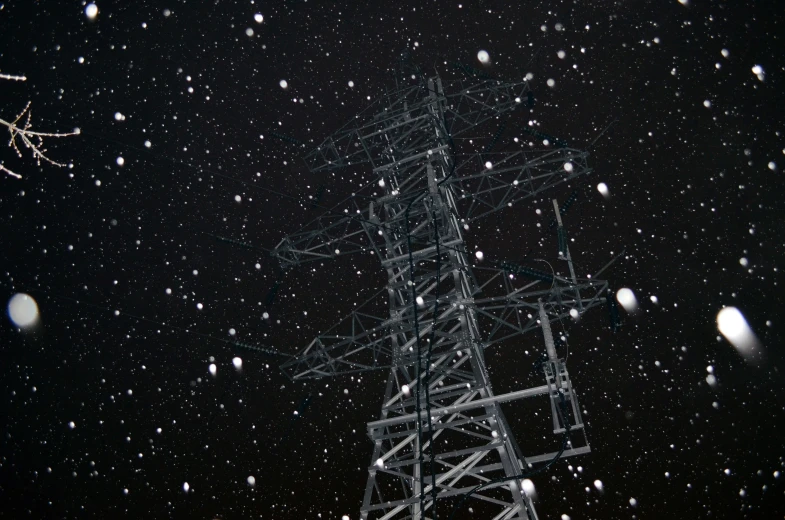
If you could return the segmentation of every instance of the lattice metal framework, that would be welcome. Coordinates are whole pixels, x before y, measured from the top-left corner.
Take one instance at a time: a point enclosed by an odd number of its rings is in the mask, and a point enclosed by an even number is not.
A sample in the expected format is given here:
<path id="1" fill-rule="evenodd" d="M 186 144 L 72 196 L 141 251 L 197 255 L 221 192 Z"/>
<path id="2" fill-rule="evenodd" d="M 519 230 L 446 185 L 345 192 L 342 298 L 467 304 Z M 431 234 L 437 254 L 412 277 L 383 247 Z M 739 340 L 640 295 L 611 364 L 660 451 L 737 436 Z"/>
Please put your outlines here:
<path id="1" fill-rule="evenodd" d="M 542 194 L 545 190 L 588 174 L 587 153 L 573 148 L 520 144 L 512 152 L 482 149 L 482 138 L 475 135 L 484 125 L 497 125 L 526 100 L 529 84 L 485 80 L 469 85 L 413 76 L 410 85 L 400 86 L 378 103 L 376 112 L 367 110 L 304 157 L 314 176 L 363 165 L 366 191 L 377 195 L 363 197 L 361 188 L 346 203 L 314 220 L 305 230 L 286 236 L 272 252 L 283 268 L 373 250 L 387 273 L 387 287 L 331 329 L 318 337 L 281 369 L 294 381 L 376 370 L 389 371 L 380 417 L 366 426 L 373 448 L 361 513 L 363 519 L 422 519 L 447 516 L 460 497 L 475 489 L 464 507 L 482 513 L 481 518 L 534 520 L 538 515 L 518 476 L 553 458 L 559 453 L 523 453 L 500 405 L 538 396 L 550 399 L 555 439 L 569 428 L 570 440 L 561 457 L 589 452 L 579 408 L 565 364 L 556 351 L 549 323 L 579 317 L 605 300 L 606 281 L 576 277 L 566 239 L 559 241 L 561 262 L 569 274 L 538 272 L 508 263 L 479 267 L 471 265 L 462 234 L 474 221 Z M 539 372 L 541 384 L 495 396 L 485 362 L 485 350 L 495 345 L 521 344 L 521 335 L 540 329 L 547 356 Z M 389 303 L 383 316 L 371 309 L 386 294 Z M 559 236 L 565 236 L 555 199 Z"/>

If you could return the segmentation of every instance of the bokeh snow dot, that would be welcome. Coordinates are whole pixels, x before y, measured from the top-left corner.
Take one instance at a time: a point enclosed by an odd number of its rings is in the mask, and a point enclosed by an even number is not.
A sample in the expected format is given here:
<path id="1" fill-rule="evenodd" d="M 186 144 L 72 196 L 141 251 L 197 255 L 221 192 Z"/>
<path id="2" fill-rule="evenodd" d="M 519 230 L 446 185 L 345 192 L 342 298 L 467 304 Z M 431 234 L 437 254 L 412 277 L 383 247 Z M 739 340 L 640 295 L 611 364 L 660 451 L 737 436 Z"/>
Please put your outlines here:
<path id="1" fill-rule="evenodd" d="M 477 58 L 481 63 L 486 64 L 490 62 L 490 57 L 488 52 L 484 50 L 480 50 L 477 54 Z"/>
<path id="2" fill-rule="evenodd" d="M 609 191 L 608 187 L 604 182 L 603 184 L 602 182 L 597 185 L 597 189 L 601 195 L 605 198 L 609 198 Z"/>
<path id="3" fill-rule="evenodd" d="M 286 89 L 288 88 L 288 83 L 286 80 L 282 79 L 283 80 L 280 80 L 279 84 L 281 88 Z"/>
<path id="4" fill-rule="evenodd" d="M 758 340 L 742 313 L 735 307 L 725 307 L 718 312 L 716 320 L 719 331 L 737 350 L 742 356 L 748 359 L 759 344 Z"/>
<path id="5" fill-rule="evenodd" d="M 242 368 L 242 363 L 243 365 L 242 359 L 238 357 L 234 357 L 232 361 L 235 368 L 238 369 Z"/>
<path id="6" fill-rule="evenodd" d="M 247 478 L 247 482 L 249 486 L 255 486 L 256 482 L 256 480 L 254 476 L 248 476 Z"/>
<path id="7" fill-rule="evenodd" d="M 484 253 L 481 251 L 477 251 L 475 254 L 476 258 L 479 260 L 483 260 L 484 256 Z"/>
<path id="8" fill-rule="evenodd" d="M 35 324 L 38 319 L 39 311 L 37 303 L 30 295 L 23 293 L 16 293 L 9 301 L 7 309 L 9 317 L 14 324 L 19 327 L 26 327 Z"/>
<path id="9" fill-rule="evenodd" d="M 214 376 L 217 374 L 217 368 L 216 364 L 212 363 L 211 363 L 208 368 L 210 374 Z"/>
<path id="10" fill-rule="evenodd" d="M 264 18 L 263 19 L 263 15 L 259 13 L 258 13 L 254 15 L 254 20 L 258 23 L 262 23 Z"/>
<path id="11" fill-rule="evenodd" d="M 120 157 L 117 157 L 116 162 L 118 166 L 123 166 L 125 162 L 124 158 L 122 156 L 118 156 Z"/>
<path id="12" fill-rule="evenodd" d="M 634 293 L 631 289 L 627 288 L 620 288 L 616 294 L 616 298 L 619 303 L 623 308 L 629 312 L 632 312 L 636 310 L 638 305 L 637 299 Z"/>
<path id="13" fill-rule="evenodd" d="M 86 6 L 86 7 L 84 11 L 88 19 L 93 20 L 97 17 L 98 13 L 98 8 L 95 3 L 91 3 Z"/>

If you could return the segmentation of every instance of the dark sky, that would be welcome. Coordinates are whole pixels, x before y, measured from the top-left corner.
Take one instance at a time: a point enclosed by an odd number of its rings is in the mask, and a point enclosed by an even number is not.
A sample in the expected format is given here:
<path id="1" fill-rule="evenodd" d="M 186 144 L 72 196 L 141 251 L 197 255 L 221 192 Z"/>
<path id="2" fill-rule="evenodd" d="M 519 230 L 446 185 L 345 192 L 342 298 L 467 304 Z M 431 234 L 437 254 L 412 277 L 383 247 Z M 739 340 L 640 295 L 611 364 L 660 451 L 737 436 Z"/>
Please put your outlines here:
<path id="1" fill-rule="evenodd" d="M 0 2 L 0 73 L 27 76 L 26 82 L 0 80 L 0 118 L 10 122 L 31 100 L 33 130 L 82 133 L 77 136 L 45 140 L 48 157 L 74 167 L 38 166 L 26 150 L 21 160 L 3 141 L 0 161 L 23 179 L 0 173 L 0 297 L 4 306 L 15 293 L 29 293 L 41 309 L 37 326 L 19 329 L 4 314 L 0 331 L 0 518 L 358 518 L 372 449 L 364 424 L 378 417 L 385 373 L 293 384 L 277 369 L 280 359 L 227 344 L 235 340 L 293 354 L 385 284 L 385 274 L 371 258 L 344 258 L 287 272 L 273 305 L 265 303 L 277 276 L 264 251 L 320 213 L 303 200 L 327 186 L 321 205 L 329 206 L 352 193 L 352 185 L 310 175 L 299 158 L 393 86 L 392 68 L 405 48 L 425 73 L 460 79 L 454 61 L 513 82 L 532 72 L 535 107 L 517 114 L 519 127 L 535 119 L 542 130 L 584 150 L 611 121 L 616 124 L 590 149 L 593 172 L 566 218 L 580 271 L 593 272 L 626 247 L 626 254 L 606 275 L 614 288 L 632 288 L 640 305 L 612 335 L 605 310 L 598 309 L 570 328 L 569 367 L 587 422 L 592 454 L 560 462 L 535 480 L 541 519 L 776 518 L 785 514 L 783 356 L 785 216 L 782 5 L 776 1 L 635 1 L 553 2 L 450 1 L 98 2 L 98 17 L 89 21 L 83 2 Z M 541 199 L 517 206 L 466 233 L 467 246 L 491 259 L 520 258 L 549 237 L 535 225 L 550 220 L 550 201 Z M 495 390 L 515 389 L 515 373 L 531 371 L 534 359 L 520 352 L 542 342 L 533 335 L 487 353 Z M 759 353 L 748 361 L 718 332 L 716 318 L 723 305 L 737 307 L 762 344 Z M 302 147 L 271 138 L 271 130 L 301 140 Z M 210 235 L 232 238 L 258 249 L 230 245 Z M 524 427 L 514 430 L 525 452 L 528 438 Z M 571 190 L 563 186 L 547 196 L 565 199 Z M 484 67 L 476 57 L 485 49 L 493 62 Z M 606 200 L 595 187 L 606 182 L 611 196 Z M 520 136 L 512 124 L 501 139 Z"/>

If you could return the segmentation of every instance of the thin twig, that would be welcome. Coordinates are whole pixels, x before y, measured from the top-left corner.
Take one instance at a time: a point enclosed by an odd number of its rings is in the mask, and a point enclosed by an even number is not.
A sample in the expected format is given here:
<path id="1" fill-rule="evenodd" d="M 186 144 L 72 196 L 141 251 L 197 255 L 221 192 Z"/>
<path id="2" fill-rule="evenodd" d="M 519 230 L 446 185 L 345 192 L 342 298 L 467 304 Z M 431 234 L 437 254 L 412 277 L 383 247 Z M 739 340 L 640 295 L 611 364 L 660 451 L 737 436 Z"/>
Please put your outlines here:
<path id="1" fill-rule="evenodd" d="M 25 76 L 11 75 L 0 73 L 0 79 L 3 79 L 15 81 L 26 81 L 27 79 Z"/>
<path id="2" fill-rule="evenodd" d="M 30 103 L 29 101 L 26 106 L 20 114 L 11 122 L 0 119 L 0 125 L 5 125 L 8 129 L 10 134 L 9 147 L 13 148 L 19 157 L 22 158 L 22 153 L 18 145 L 17 136 L 21 141 L 23 146 L 30 150 L 39 167 L 42 160 L 57 167 L 65 167 L 65 163 L 59 163 L 46 156 L 43 139 L 45 137 L 66 137 L 79 134 L 79 130 L 68 133 L 53 133 L 37 132 L 32 130 Z M 18 178 L 22 177 L 0 164 L 0 170 Z"/>

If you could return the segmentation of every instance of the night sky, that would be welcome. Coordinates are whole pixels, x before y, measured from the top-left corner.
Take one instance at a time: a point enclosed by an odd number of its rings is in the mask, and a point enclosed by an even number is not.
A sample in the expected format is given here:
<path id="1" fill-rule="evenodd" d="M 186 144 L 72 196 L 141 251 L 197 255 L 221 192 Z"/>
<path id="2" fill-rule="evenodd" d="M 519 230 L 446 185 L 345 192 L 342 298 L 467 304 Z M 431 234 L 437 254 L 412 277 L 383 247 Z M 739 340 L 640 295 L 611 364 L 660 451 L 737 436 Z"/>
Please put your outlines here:
<path id="1" fill-rule="evenodd" d="M 510 143 L 534 119 L 541 130 L 584 150 L 610 125 L 590 149 L 591 177 L 489 217 L 464 235 L 470 251 L 482 250 L 487 261 L 522 259 L 530 249 L 555 257 L 555 238 L 547 232 L 554 197 L 564 200 L 576 186 L 581 195 L 565 218 L 577 267 L 584 274 L 596 271 L 624 249 L 626 254 L 604 275 L 614 289 L 630 288 L 638 298 L 637 312 L 622 311 L 622 329 L 613 334 L 605 308 L 595 309 L 576 324 L 569 324 L 569 370 L 585 415 L 592 453 L 560 462 L 534 480 L 540 519 L 781 518 L 785 513 L 784 348 L 785 144 L 783 7 L 779 1 L 684 1 L 502 2 L 497 0 L 364 2 L 304 0 L 246 1 L 97 2 L 98 16 L 89 20 L 83 2 L 0 2 L 0 73 L 27 77 L 26 81 L 0 80 L 0 119 L 11 121 L 31 102 L 33 131 L 80 132 L 77 136 L 45 139 L 46 156 L 67 166 L 39 165 L 26 149 L 21 158 L 1 140 L 0 162 L 22 179 L 0 171 L 0 298 L 4 306 L 18 292 L 34 297 L 41 315 L 32 327 L 17 327 L 4 312 L 0 329 L 0 518 L 358 518 L 372 450 L 365 424 L 378 418 L 386 371 L 294 384 L 277 367 L 285 359 L 231 345 L 234 340 L 292 355 L 385 285 L 387 276 L 372 256 L 343 257 L 286 272 L 273 303 L 267 299 L 279 276 L 266 251 L 351 193 L 360 184 L 311 175 L 300 158 L 394 86 L 394 70 L 405 49 L 427 76 L 438 72 L 445 80 L 466 78 L 455 61 L 499 79 L 520 81 L 531 72 L 535 106 L 517 111 L 500 140 Z M 496 393 L 516 389 L 516 375 L 531 373 L 543 338 L 535 333 L 486 352 Z M 726 305 L 739 309 L 760 345 L 747 357 L 718 332 L 717 314 Z M 512 422 L 519 445 L 527 450 L 526 423 L 551 420 L 543 415 Z M 273 138 L 271 131 L 299 140 L 301 145 Z M 491 63 L 477 61 L 480 50 L 488 51 Z M 464 510 L 455 518 L 479 518 Z M 605 182 L 609 198 L 596 190 Z"/>

